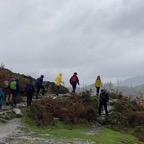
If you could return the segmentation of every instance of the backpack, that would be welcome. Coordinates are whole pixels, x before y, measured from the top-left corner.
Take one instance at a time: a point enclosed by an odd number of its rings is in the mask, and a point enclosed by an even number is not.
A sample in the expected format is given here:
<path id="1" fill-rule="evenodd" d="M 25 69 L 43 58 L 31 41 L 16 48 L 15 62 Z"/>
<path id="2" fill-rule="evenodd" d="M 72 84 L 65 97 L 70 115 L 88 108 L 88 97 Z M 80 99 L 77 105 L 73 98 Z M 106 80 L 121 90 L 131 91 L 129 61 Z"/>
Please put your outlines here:
<path id="1" fill-rule="evenodd" d="M 36 83 L 36 85 L 40 85 L 41 83 L 41 78 L 37 78 Z"/>
<path id="2" fill-rule="evenodd" d="M 10 84 L 8 80 L 4 81 L 4 88 L 8 88 Z"/>
<path id="3" fill-rule="evenodd" d="M 103 102 L 107 102 L 108 100 L 108 94 L 106 93 L 101 93 L 100 96 L 100 101 Z"/>
<path id="4" fill-rule="evenodd" d="M 26 90 L 27 88 L 27 91 L 33 91 L 33 85 L 30 83 L 28 83 L 27 86 Z"/>
<path id="5" fill-rule="evenodd" d="M 16 81 L 14 81 L 10 83 L 10 89 L 12 90 L 16 90 Z"/>
<path id="6" fill-rule="evenodd" d="M 77 82 L 77 77 L 76 76 L 72 76 L 71 81 L 72 82 Z"/>

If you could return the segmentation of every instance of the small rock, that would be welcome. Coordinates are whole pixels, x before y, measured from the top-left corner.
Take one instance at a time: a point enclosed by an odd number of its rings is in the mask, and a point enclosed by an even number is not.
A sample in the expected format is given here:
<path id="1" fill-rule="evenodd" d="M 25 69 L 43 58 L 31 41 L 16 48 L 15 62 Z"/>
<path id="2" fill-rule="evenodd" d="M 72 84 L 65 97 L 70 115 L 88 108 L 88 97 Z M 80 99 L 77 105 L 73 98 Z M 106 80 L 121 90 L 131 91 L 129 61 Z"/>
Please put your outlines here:
<path id="1" fill-rule="evenodd" d="M 13 108 L 14 113 L 18 116 L 22 116 L 22 113 L 20 109 L 18 108 Z"/>

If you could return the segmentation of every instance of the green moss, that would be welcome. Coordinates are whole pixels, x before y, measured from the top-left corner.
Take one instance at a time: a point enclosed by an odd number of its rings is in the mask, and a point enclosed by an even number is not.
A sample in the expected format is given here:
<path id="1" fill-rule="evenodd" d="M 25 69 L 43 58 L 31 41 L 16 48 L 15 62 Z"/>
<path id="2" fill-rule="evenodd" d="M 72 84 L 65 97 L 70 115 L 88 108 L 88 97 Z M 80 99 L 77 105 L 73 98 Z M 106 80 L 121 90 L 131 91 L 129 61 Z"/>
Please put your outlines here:
<path id="1" fill-rule="evenodd" d="M 107 127 L 101 127 L 100 132 L 99 129 L 97 134 L 90 135 L 86 134 L 86 133 L 90 131 L 90 127 L 91 127 L 89 123 L 83 122 L 82 124 L 74 125 L 66 123 L 60 121 L 56 121 L 53 125 L 49 126 L 38 127 L 35 121 L 32 120 L 28 115 L 29 110 L 28 108 L 24 108 L 22 109 L 23 115 L 22 120 L 23 122 L 26 126 L 24 130 L 27 131 L 33 131 L 39 137 L 49 138 L 51 136 L 55 138 L 56 139 L 79 139 L 83 141 L 87 140 L 90 141 L 95 142 L 98 144 L 140 144 L 137 139 L 128 132 L 119 132 L 111 129 Z M 96 96 L 92 99 L 96 102 L 97 100 Z M 44 135 L 41 135 L 42 134 Z"/>
<path id="2" fill-rule="evenodd" d="M 86 132 L 88 132 L 90 126 L 87 124 L 78 125 L 74 125 L 72 126 L 61 122 L 57 122 L 56 125 L 52 126 L 42 127 L 37 127 L 35 123 L 29 118 L 23 117 L 22 119 L 26 126 L 25 130 L 29 131 L 33 131 L 34 132 L 42 137 L 43 137 L 47 138 L 50 136 L 54 137 L 56 139 L 62 139 L 60 138 L 67 139 L 75 139 L 86 140 L 90 141 L 95 142 L 98 144 L 140 144 L 136 138 L 131 135 L 126 133 L 122 133 L 117 131 L 112 130 L 108 128 L 102 128 L 98 134 L 91 135 L 87 135 Z M 50 134 L 47 136 L 43 135 L 43 136 L 40 135 L 43 134 Z"/>
<path id="3" fill-rule="evenodd" d="M 91 140 L 95 141 L 99 143 L 106 144 L 125 144 L 123 143 L 132 144 L 137 144 L 139 143 L 137 139 L 131 135 L 129 134 L 123 133 L 119 133 L 121 132 L 116 131 L 106 128 L 104 128 L 100 134 L 93 137 L 91 137 Z"/>

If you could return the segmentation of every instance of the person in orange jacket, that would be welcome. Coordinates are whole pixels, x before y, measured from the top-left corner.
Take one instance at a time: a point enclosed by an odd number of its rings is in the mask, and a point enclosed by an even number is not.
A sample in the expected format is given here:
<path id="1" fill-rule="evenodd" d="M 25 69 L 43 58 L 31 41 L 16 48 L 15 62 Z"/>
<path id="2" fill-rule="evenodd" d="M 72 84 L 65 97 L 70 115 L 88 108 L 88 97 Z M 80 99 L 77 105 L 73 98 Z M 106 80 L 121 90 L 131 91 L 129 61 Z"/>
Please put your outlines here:
<path id="1" fill-rule="evenodd" d="M 102 82 L 100 76 L 97 76 L 95 83 L 96 90 L 96 94 L 98 97 L 100 90 L 100 89 L 102 86 Z"/>

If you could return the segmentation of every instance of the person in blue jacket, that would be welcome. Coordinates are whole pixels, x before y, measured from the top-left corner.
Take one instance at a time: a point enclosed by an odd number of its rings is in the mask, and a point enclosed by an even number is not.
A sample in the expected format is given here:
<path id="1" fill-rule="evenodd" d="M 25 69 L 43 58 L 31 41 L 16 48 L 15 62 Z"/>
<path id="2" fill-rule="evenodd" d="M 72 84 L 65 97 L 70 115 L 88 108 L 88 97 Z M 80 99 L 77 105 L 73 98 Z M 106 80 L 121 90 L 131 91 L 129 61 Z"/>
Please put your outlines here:
<path id="1" fill-rule="evenodd" d="M 26 92 L 27 98 L 27 106 L 31 106 L 32 102 L 33 94 L 35 90 L 34 91 L 34 87 L 32 83 L 32 80 L 30 80 L 26 85 L 25 94 Z"/>
<path id="2" fill-rule="evenodd" d="M 5 98 L 4 93 L 2 89 L 1 87 L 0 89 L 0 108 L 1 110 L 4 100 L 4 96 Z"/>
<path id="3" fill-rule="evenodd" d="M 38 79 L 37 77 L 36 84 L 36 89 L 37 87 L 36 95 L 36 99 L 38 99 L 38 97 L 40 89 L 42 89 L 42 95 L 44 95 L 45 91 L 45 87 L 43 85 L 43 80 L 44 76 L 42 74 Z"/>

